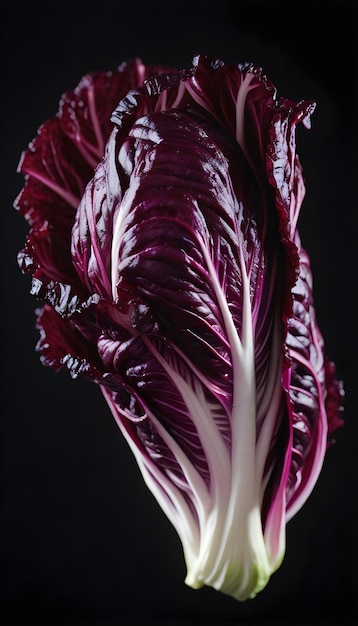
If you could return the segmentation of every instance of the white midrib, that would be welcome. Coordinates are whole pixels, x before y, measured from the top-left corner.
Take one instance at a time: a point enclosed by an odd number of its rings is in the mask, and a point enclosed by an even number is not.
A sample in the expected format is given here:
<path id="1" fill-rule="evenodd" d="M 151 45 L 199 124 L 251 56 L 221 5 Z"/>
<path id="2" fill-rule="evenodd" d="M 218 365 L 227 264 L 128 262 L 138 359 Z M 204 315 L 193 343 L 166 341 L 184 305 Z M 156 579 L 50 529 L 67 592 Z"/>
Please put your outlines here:
<path id="1" fill-rule="evenodd" d="M 111 274 L 112 296 L 114 302 L 117 302 L 118 297 L 117 290 L 117 284 L 119 273 L 119 269 L 118 265 L 120 257 L 119 251 L 125 232 L 125 220 L 131 207 L 140 182 L 134 179 L 125 194 L 121 202 L 116 216 L 113 222 L 113 229 L 111 253 Z"/>
<path id="2" fill-rule="evenodd" d="M 233 319 L 206 246 L 202 244 L 202 250 L 223 318 L 231 351 L 233 374 L 233 400 L 231 420 L 231 475 L 227 477 L 230 481 L 230 496 L 222 528 L 217 528 L 220 535 L 216 538 L 217 544 L 220 548 L 217 553 L 215 565 L 208 574 L 205 582 L 215 587 L 221 588 L 226 572 L 232 568 L 243 566 L 240 578 L 240 588 L 236 590 L 240 594 L 245 587 L 250 577 L 250 570 L 253 560 L 268 577 L 269 569 L 261 522 L 261 504 L 260 497 L 261 475 L 256 474 L 256 397 L 254 347 L 249 281 L 241 251 L 240 261 L 242 281 L 242 319 L 241 340 L 238 335 Z"/>

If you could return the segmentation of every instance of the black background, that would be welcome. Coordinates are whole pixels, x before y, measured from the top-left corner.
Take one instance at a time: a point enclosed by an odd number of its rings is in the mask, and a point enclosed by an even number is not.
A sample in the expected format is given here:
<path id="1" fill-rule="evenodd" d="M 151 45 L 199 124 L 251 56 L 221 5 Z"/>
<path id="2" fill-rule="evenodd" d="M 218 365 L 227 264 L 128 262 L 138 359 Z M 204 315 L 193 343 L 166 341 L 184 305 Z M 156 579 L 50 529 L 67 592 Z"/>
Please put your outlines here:
<path id="1" fill-rule="evenodd" d="M 201 2 L 125 2 L 108 0 L 83 2 L 65 1 L 48 5 L 36 2 L 0 2 L 1 12 L 1 344 L 2 348 L 0 620 L 4 623 L 175 623 L 254 623 L 349 624 L 357 617 L 357 417 L 357 313 L 354 297 L 357 291 L 357 193 L 356 188 L 357 96 L 357 11 L 355 2 L 212 1 Z M 42 122 L 56 113 L 60 94 L 76 85 L 83 74 L 95 69 L 115 69 L 122 61 L 139 56 L 144 62 L 188 67 L 196 53 L 210 53 L 229 62 L 253 61 L 262 66 L 283 97 L 314 100 L 318 103 L 311 130 L 297 129 L 298 152 L 304 169 L 307 192 L 300 219 L 301 238 L 311 257 L 318 322 L 325 338 L 326 352 L 335 361 L 346 390 L 345 426 L 337 433 L 337 443 L 329 452 L 313 495 L 287 527 L 287 551 L 283 564 L 264 591 L 252 601 L 240 603 L 209 588 L 195 591 L 184 585 L 185 568 L 180 544 L 175 532 L 144 485 L 134 461 L 98 389 L 87 383 L 72 381 L 67 374 L 56 374 L 41 365 L 33 349 L 38 337 L 34 325 L 35 300 L 29 295 L 29 281 L 19 273 L 16 258 L 29 228 L 11 206 L 24 181 L 16 171 L 20 155 Z"/>

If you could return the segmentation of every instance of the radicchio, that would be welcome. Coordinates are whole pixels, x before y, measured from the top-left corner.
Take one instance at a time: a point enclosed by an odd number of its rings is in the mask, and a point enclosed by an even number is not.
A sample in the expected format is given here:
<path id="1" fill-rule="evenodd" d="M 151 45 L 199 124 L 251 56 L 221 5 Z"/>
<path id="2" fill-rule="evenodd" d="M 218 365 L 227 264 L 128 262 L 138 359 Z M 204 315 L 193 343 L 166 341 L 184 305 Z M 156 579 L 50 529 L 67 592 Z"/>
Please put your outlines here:
<path id="1" fill-rule="evenodd" d="M 218 59 L 198 55 L 188 71 L 144 65 L 138 60 L 120 66 L 116 72 L 96 72 L 83 78 L 76 89 L 62 96 L 58 115 L 44 123 L 22 156 L 19 168 L 27 181 L 15 204 L 31 228 L 19 261 L 22 271 L 32 274 L 32 293 L 44 302 L 36 320 L 41 334 L 37 347 L 43 363 L 57 370 L 67 367 L 73 378 L 81 376 L 98 384 L 136 459 L 144 480 L 180 536 L 187 567 L 186 583 L 196 589 L 207 584 L 242 601 L 257 595 L 284 558 L 286 522 L 300 509 L 316 483 L 332 433 L 341 425 L 343 390 L 333 363 L 327 360 L 314 309 L 309 259 L 299 240 L 297 222 L 305 191 L 301 168 L 294 143 L 297 124 L 309 125 L 315 103 L 277 98 L 276 89 L 259 68 L 251 64 L 230 66 Z"/>

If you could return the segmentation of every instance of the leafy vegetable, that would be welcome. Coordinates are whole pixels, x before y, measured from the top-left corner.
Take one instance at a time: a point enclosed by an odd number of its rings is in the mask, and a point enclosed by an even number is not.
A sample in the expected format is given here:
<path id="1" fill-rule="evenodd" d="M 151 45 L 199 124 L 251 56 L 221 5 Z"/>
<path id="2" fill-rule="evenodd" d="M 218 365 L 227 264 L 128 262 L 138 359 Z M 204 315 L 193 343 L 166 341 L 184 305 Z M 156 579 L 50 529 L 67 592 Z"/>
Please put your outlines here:
<path id="1" fill-rule="evenodd" d="M 32 273 L 32 293 L 44 302 L 37 321 L 41 336 L 37 346 L 43 362 L 57 370 L 67 367 L 73 377 L 83 376 L 98 384 L 137 461 L 145 481 L 180 536 L 187 566 L 187 585 L 197 588 L 207 584 L 240 600 L 254 597 L 266 584 L 285 556 L 285 525 L 304 503 L 316 483 L 331 435 L 342 423 L 343 388 L 324 352 L 324 344 L 315 317 L 309 259 L 299 240 L 297 222 L 305 191 L 300 163 L 295 150 L 295 129 L 300 122 L 308 128 L 315 103 L 280 98 L 262 70 L 250 64 L 230 66 L 217 59 L 199 55 L 187 71 L 145 66 L 138 60 L 121 66 L 117 72 L 87 75 L 73 92 L 63 95 L 58 115 L 45 123 L 23 155 L 19 167 L 27 181 L 15 205 L 32 227 L 19 258 L 21 270 Z"/>

